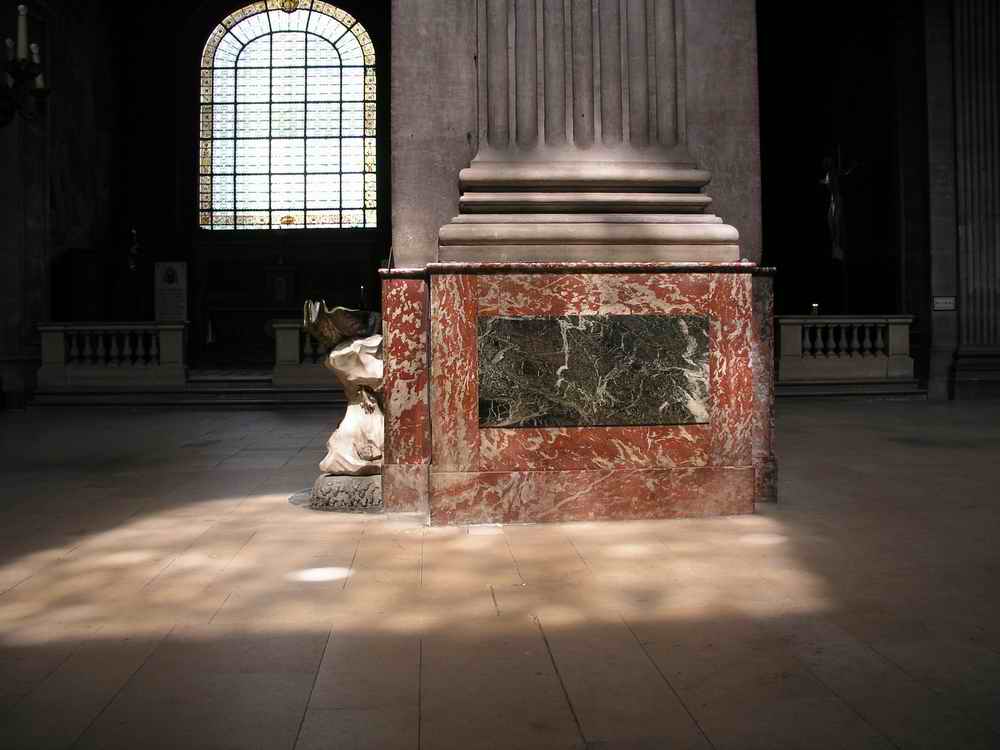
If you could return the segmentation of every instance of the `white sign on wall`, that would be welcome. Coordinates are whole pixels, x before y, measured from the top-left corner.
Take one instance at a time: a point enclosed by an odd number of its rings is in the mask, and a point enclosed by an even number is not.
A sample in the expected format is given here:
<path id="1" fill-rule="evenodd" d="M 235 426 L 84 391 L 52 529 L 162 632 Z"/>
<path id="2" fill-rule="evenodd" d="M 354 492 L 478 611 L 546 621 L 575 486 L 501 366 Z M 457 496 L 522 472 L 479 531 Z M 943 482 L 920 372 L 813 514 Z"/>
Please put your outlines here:
<path id="1" fill-rule="evenodd" d="M 188 291 L 187 262 L 157 262 L 155 266 L 155 313 L 157 321 L 187 321 L 187 295 Z"/>

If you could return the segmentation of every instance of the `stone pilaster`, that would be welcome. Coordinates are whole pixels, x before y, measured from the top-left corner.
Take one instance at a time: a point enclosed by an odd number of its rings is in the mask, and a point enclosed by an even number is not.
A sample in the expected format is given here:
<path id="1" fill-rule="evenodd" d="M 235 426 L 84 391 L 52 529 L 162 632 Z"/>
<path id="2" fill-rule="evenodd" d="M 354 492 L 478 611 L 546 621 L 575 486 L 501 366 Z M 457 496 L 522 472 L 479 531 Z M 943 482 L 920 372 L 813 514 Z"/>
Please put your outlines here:
<path id="1" fill-rule="evenodd" d="M 957 195 L 957 223 L 959 342 L 955 363 L 955 392 L 957 397 L 1000 394 L 1000 217 L 1000 95 L 1000 9 L 994 0 L 955 0 L 953 8 L 955 135 L 955 160 Z"/>

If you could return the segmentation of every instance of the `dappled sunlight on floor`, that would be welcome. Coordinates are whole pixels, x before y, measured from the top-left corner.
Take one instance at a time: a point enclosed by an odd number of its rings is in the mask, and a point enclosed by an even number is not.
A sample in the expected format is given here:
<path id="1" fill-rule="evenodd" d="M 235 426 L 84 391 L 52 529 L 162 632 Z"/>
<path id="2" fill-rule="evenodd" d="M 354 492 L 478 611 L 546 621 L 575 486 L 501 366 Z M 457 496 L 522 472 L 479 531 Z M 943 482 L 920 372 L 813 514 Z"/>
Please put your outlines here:
<path id="1" fill-rule="evenodd" d="M 1000 524 L 987 457 L 1000 440 L 1000 427 L 980 427 L 981 412 L 951 411 L 939 445 L 915 449 L 912 440 L 944 416 L 925 404 L 927 425 L 888 404 L 840 407 L 823 432 L 812 432 L 824 408 L 806 403 L 782 408 L 782 501 L 749 517 L 426 529 L 417 517 L 320 514 L 288 504 L 287 497 L 312 482 L 330 420 L 285 413 L 77 413 L 59 421 L 59 439 L 47 437 L 56 421 L 51 411 L 18 415 L 0 428 L 8 490 L 0 509 L 0 747 L 549 748 L 992 747 L 1000 727 L 1000 612 L 990 572 L 999 569 L 995 540 Z"/>

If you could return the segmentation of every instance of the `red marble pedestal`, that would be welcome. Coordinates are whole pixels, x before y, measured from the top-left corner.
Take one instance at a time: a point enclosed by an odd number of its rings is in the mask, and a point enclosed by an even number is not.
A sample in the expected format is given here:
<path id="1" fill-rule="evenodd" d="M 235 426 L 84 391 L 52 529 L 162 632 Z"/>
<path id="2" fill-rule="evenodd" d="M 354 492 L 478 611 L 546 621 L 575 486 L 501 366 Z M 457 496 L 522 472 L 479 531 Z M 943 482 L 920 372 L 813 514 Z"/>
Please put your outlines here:
<path id="1" fill-rule="evenodd" d="M 771 407 L 766 378 L 752 369 L 770 369 L 768 322 L 754 324 L 754 276 L 762 273 L 754 264 L 668 263 L 437 263 L 424 269 L 383 271 L 386 439 L 383 492 L 386 511 L 426 511 L 431 524 L 453 524 L 688 517 L 749 513 L 771 474 Z M 478 408 L 477 318 L 485 316 L 556 316 L 561 315 L 703 315 L 710 318 L 710 403 L 708 424 L 620 427 L 480 428 Z"/>

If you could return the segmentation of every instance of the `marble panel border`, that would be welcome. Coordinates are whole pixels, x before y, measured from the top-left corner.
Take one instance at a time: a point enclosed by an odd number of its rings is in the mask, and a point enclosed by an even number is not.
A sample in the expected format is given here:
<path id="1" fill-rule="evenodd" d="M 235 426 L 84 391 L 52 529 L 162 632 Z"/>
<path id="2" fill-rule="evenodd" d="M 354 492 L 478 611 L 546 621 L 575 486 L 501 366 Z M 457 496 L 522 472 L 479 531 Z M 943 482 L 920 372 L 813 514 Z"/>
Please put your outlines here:
<path id="1" fill-rule="evenodd" d="M 383 280 L 382 293 L 384 348 L 384 375 L 383 388 L 385 420 L 385 442 L 384 461 L 388 464 L 428 464 L 431 459 L 431 429 L 429 405 L 428 338 L 428 284 L 426 280 L 410 278 L 391 278 Z"/>
<path id="2" fill-rule="evenodd" d="M 519 523 L 697 517 L 748 514 L 753 512 L 753 467 L 699 467 L 695 468 L 606 470 L 432 473 L 430 523 L 435 524 Z"/>

